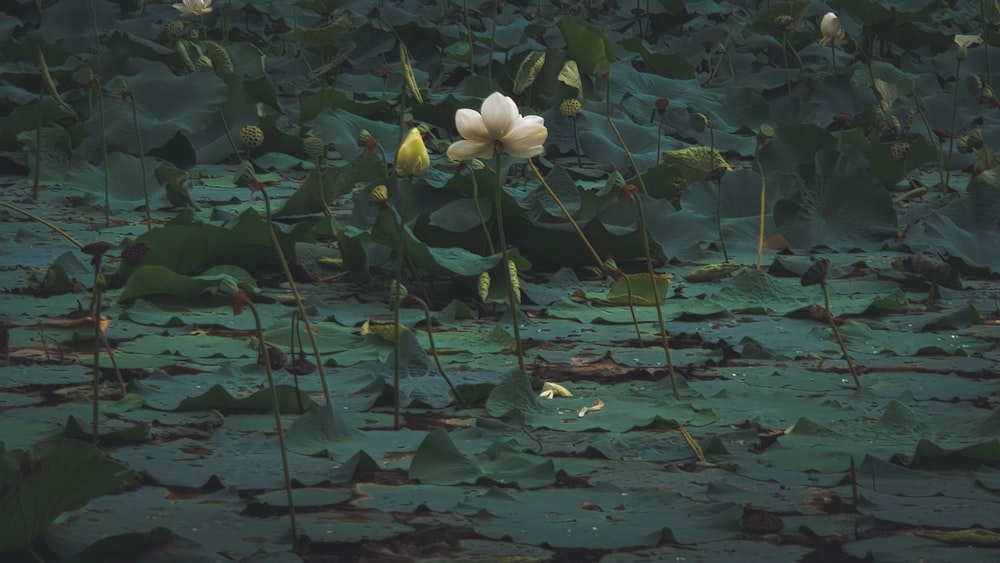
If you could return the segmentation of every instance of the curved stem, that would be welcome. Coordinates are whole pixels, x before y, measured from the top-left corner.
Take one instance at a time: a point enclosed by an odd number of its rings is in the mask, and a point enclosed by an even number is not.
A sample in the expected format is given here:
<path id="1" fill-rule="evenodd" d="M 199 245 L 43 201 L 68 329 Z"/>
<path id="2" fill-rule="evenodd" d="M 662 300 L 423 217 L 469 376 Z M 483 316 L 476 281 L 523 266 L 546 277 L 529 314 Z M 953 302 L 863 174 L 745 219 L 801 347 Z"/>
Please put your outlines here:
<path id="1" fill-rule="evenodd" d="M 660 330 L 661 344 L 664 352 L 674 397 L 679 398 L 679 388 L 669 343 L 669 337 L 662 309 L 662 303 L 651 255 L 647 225 L 641 197 L 636 197 L 639 219 L 639 224 L 646 262 L 647 270 L 650 280 Z M 639 183 L 644 195 L 648 195 L 648 190 L 634 160 L 633 156 L 619 130 L 612 119 L 611 111 L 610 78 L 606 81 L 606 102 L 607 106 L 606 115 L 608 121 L 627 157 Z"/>
<path id="2" fill-rule="evenodd" d="M 824 296 L 824 302 L 826 309 L 826 315 L 849 368 L 855 383 L 856 388 L 860 389 L 861 385 L 859 375 L 856 367 L 841 336 L 833 315 L 830 309 L 829 298 L 828 285 L 825 281 L 821 283 Z"/>
<path id="3" fill-rule="evenodd" d="M 295 506 L 290 475 L 290 471 L 280 410 L 279 400 L 270 363 L 268 359 L 261 318 L 255 306 L 248 300 L 246 304 L 254 318 L 262 353 L 265 360 L 263 362 L 272 394 L 275 422 L 285 485 L 286 496 L 289 509 L 290 522 L 293 545 L 298 543 Z"/>
<path id="4" fill-rule="evenodd" d="M 469 405 L 455 384 L 454 384 L 445 371 L 439 357 L 433 336 L 432 319 L 429 306 L 426 301 L 414 295 L 408 296 L 421 306 L 425 314 L 425 321 L 427 325 L 427 333 L 432 355 L 439 372 L 446 382 L 463 408 L 468 408 Z"/>
<path id="5" fill-rule="evenodd" d="M 28 217 L 28 218 L 45 226 L 52 230 L 73 244 L 79 249 L 83 248 L 82 244 L 70 234 L 49 221 L 38 216 L 15 205 L 0 201 L 0 206 Z"/>
<path id="6" fill-rule="evenodd" d="M 501 155 L 497 154 L 495 158 L 495 163 L 498 182 L 497 186 L 496 205 L 495 215 L 497 224 L 499 242 L 501 249 L 503 269 L 508 271 L 510 262 L 508 255 L 508 248 L 503 220 L 502 205 L 503 184 L 502 161 Z M 520 370 L 526 373 L 523 345 L 520 332 L 520 315 L 517 298 L 514 287 L 510 280 L 507 280 L 508 296 L 508 302 L 512 319 L 513 331 L 515 343 L 515 351 L 517 355 Z"/>
<path id="7" fill-rule="evenodd" d="M 480 224 L 484 232 L 489 255 L 495 254 L 495 250 L 489 230 L 479 202 L 479 188 L 475 170 L 470 170 L 473 184 L 473 201 Z"/>
<path id="8" fill-rule="evenodd" d="M 331 394 L 326 380 L 322 357 L 320 353 L 314 330 L 305 308 L 304 303 L 290 270 L 287 259 L 280 245 L 272 220 L 271 206 L 269 197 L 266 191 L 262 191 L 265 204 L 266 216 L 270 238 L 295 301 L 301 319 L 304 324 L 312 346 L 317 370 L 322 386 L 325 401 L 328 405 L 332 405 Z"/>
<path id="9" fill-rule="evenodd" d="M 134 124 L 139 152 L 140 166 L 145 202 L 145 213 L 147 225 L 147 230 L 152 230 L 151 205 L 145 160 L 145 154 L 141 132 L 138 122 L 136 103 L 133 94 L 128 97 L 130 98 Z"/>

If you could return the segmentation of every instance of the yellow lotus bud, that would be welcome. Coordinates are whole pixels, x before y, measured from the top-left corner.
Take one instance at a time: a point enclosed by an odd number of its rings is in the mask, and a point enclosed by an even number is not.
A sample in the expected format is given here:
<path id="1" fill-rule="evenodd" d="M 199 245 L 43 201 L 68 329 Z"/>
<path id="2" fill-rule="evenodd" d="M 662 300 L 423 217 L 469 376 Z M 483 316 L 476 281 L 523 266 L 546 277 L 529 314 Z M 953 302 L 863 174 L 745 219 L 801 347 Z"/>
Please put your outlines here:
<path id="1" fill-rule="evenodd" d="M 430 163 L 428 152 L 419 129 L 415 128 L 411 128 L 410 132 L 398 150 L 396 162 L 396 174 L 402 177 L 408 177 L 421 176 L 429 169 Z"/>

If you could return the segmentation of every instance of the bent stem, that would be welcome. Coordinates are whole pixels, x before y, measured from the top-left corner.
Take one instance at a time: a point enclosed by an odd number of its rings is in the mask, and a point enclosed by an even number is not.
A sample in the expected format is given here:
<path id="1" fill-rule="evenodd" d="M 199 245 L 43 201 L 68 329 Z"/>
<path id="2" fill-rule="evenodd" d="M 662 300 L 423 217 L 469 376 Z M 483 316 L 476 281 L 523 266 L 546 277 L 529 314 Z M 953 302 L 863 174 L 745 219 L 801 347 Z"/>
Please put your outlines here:
<path id="1" fill-rule="evenodd" d="M 15 205 L 0 201 L 0 207 L 22 214 L 30 219 L 47 227 L 73 244 L 79 249 L 83 248 L 82 244 L 70 234 L 49 221 L 34 214 Z"/>
<path id="2" fill-rule="evenodd" d="M 463 408 L 468 408 L 469 404 L 464 398 L 459 390 L 446 373 L 441 362 L 433 337 L 432 320 L 430 310 L 427 302 L 415 295 L 410 294 L 408 297 L 421 306 L 425 314 L 425 320 L 427 327 L 427 333 L 432 355 L 439 372 L 449 386 L 456 398 Z"/>
<path id="3" fill-rule="evenodd" d="M 321 382 L 325 400 L 328 405 L 332 405 L 331 394 L 326 380 L 322 357 L 320 353 L 314 330 L 306 311 L 304 303 L 290 270 L 287 259 L 280 245 L 272 220 L 272 214 L 270 200 L 266 190 L 262 190 L 265 207 L 268 230 L 271 240 L 296 304 L 300 318 L 305 326 L 313 351 L 317 372 Z"/>
<path id="4" fill-rule="evenodd" d="M 594 259 L 599 271 L 603 271 L 604 263 L 578 224 L 558 196 L 545 180 L 533 160 L 529 157 L 528 162 L 533 172 L 540 183 L 545 189 L 560 209 L 564 216 L 571 225 Z M 626 284 L 626 288 L 629 299 L 629 307 L 640 348 L 644 345 L 641 331 L 639 326 L 635 309 L 633 293 L 630 279 L 626 276 L 622 276 Z"/>
<path id="5" fill-rule="evenodd" d="M 855 365 L 842 338 L 830 308 L 828 285 L 824 280 L 821 284 L 823 292 L 827 318 L 843 354 L 855 383 L 857 389 L 861 388 L 860 378 Z"/>
<path id="6" fill-rule="evenodd" d="M 285 440 L 280 410 L 279 400 L 270 361 L 263 362 L 272 396 L 276 429 L 282 465 L 286 495 L 289 512 L 291 532 L 293 540 L 293 545 L 298 543 L 295 506 L 290 475 L 290 471 L 286 449 Z M 261 318 L 255 306 L 247 298 L 246 305 L 253 315 L 261 351 L 267 359 L 267 352 Z M 265 201 L 267 200 L 265 193 Z"/>
<path id="7" fill-rule="evenodd" d="M 641 234 L 646 262 L 647 270 L 650 280 L 660 330 L 661 342 L 664 352 L 673 393 L 676 399 L 680 397 L 679 388 L 669 343 L 669 337 L 662 309 L 662 303 L 652 259 L 644 208 L 641 197 L 636 197 Z M 606 82 L 606 116 L 610 126 L 615 134 L 620 145 L 623 149 L 635 174 L 644 195 L 648 195 L 648 191 L 642 177 L 637 168 L 634 158 L 612 118 L 611 111 L 610 76 Z"/>
<path id="8" fill-rule="evenodd" d="M 495 157 L 495 162 L 497 177 L 497 189 L 495 214 L 503 264 L 505 269 L 509 269 L 510 262 L 508 254 L 507 242 L 503 220 L 502 205 L 503 183 L 502 166 L 502 158 L 498 153 Z M 523 345 L 520 332 L 520 313 L 514 287 L 509 279 L 507 283 L 508 293 L 508 303 L 512 319 L 513 331 L 515 342 L 515 351 L 517 355 L 519 368 L 522 372 L 526 372 Z"/>

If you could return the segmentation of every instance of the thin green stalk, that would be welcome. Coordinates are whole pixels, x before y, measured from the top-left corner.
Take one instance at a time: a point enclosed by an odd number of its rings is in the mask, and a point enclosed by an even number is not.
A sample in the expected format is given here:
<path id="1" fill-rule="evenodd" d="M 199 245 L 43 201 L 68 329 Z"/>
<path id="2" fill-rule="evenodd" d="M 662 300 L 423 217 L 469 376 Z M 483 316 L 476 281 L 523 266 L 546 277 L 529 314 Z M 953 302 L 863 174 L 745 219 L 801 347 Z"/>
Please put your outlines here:
<path id="1" fill-rule="evenodd" d="M 856 367 L 840 334 L 830 307 L 828 285 L 825 279 L 821 284 L 824 296 L 824 302 L 826 309 L 826 315 L 835 336 L 843 354 L 855 383 L 856 388 L 860 389 L 861 385 L 859 375 Z"/>
<path id="2" fill-rule="evenodd" d="M 728 255 L 726 243 L 722 226 L 722 203 L 723 199 L 722 182 L 722 177 L 718 177 L 716 180 L 718 191 L 716 216 L 717 228 L 720 239 L 721 248 L 724 256 L 724 262 L 728 264 L 730 260 Z M 715 150 L 714 129 L 709 121 L 708 126 L 710 134 L 710 151 L 709 156 L 711 161 L 710 168 L 710 172 L 714 172 L 715 156 Z"/>
<path id="3" fill-rule="evenodd" d="M 39 89 L 37 120 L 36 126 L 35 145 L 33 150 L 34 164 L 32 190 L 32 199 L 36 201 L 39 197 L 40 181 L 41 157 L 41 131 L 43 119 L 43 109 L 42 104 L 44 96 L 44 86 Z"/>
<path id="4" fill-rule="evenodd" d="M 410 295 L 410 298 L 419 304 L 422 308 L 425 314 L 425 320 L 427 327 L 427 333 L 432 355 L 440 374 L 445 380 L 463 408 L 468 408 L 469 406 L 459 390 L 446 373 L 440 360 L 433 336 L 432 319 L 429 307 L 426 301 L 414 295 Z"/>
<path id="5" fill-rule="evenodd" d="M 34 214 L 15 205 L 0 201 L 0 207 L 2 207 L 21 214 L 36 222 L 37 222 L 47 227 L 73 244 L 79 249 L 83 248 L 82 244 L 70 234 L 49 221 Z"/>
<path id="6" fill-rule="evenodd" d="M 988 30 L 986 26 L 987 21 L 985 11 L 985 0 L 980 0 L 980 20 L 982 27 L 982 35 L 985 46 L 985 57 L 987 76 L 986 84 L 992 87 L 992 81 L 990 59 L 989 53 L 990 49 L 990 43 L 988 34 Z"/>
<path id="7" fill-rule="evenodd" d="M 760 270 L 762 262 L 765 228 L 766 196 L 766 181 L 759 155 L 761 145 L 759 141 L 755 153 L 755 162 L 758 168 L 761 180 L 760 203 L 758 240 L 756 262 L 756 269 Z"/>
<path id="8" fill-rule="evenodd" d="M 947 193 L 950 189 L 950 182 L 952 163 L 954 148 L 954 141 L 956 134 L 959 91 L 960 70 L 962 63 L 962 59 L 957 59 L 955 85 L 954 85 L 953 108 L 951 128 L 951 135 L 949 141 L 949 149 L 945 175 L 945 182 L 942 188 L 942 193 Z"/>
<path id="9" fill-rule="evenodd" d="M 92 25 L 96 48 L 95 67 L 91 79 L 91 93 L 95 86 L 97 90 L 100 119 L 100 130 L 103 161 L 105 204 L 105 212 L 106 226 L 110 226 L 111 221 L 110 210 L 110 179 L 107 147 L 107 143 L 102 81 L 100 73 L 102 69 L 102 54 L 95 1 L 91 0 L 90 4 L 92 15 Z"/>
<path id="10" fill-rule="evenodd" d="M 103 336 L 100 324 L 101 306 L 102 295 L 100 279 L 100 262 L 99 258 L 95 260 L 94 269 L 92 314 L 94 321 L 94 333 L 95 339 L 93 357 L 92 404 L 92 441 L 95 446 L 99 446 L 99 436 L 100 410 L 99 406 L 100 392 L 100 345 Z"/>
<path id="11" fill-rule="evenodd" d="M 473 200 L 477 215 L 484 233 L 489 254 L 493 255 L 495 250 L 489 230 L 479 202 L 479 188 L 475 170 L 470 169 L 471 176 L 473 184 Z"/>
<path id="12" fill-rule="evenodd" d="M 331 396 L 323 365 L 323 361 L 316 338 L 315 332 L 307 314 L 304 303 L 290 270 L 287 259 L 280 245 L 272 220 L 271 202 L 265 189 L 261 191 L 265 203 L 266 219 L 271 240 L 296 304 L 301 319 L 306 328 L 314 354 L 317 372 L 321 382 L 325 400 L 327 404 L 332 406 Z"/>
<path id="13" fill-rule="evenodd" d="M 270 361 L 263 361 L 272 396 L 276 429 L 283 472 L 286 496 L 289 510 L 291 533 L 293 540 L 293 545 L 298 543 L 298 539 L 295 506 L 284 434 L 278 396 Z M 264 358 L 268 358 L 261 318 L 255 306 L 247 299 L 245 304 L 253 315 L 259 341 Z M 331 406 L 328 399 L 328 406 Z"/>
<path id="14" fill-rule="evenodd" d="M 594 259 L 599 271 L 603 271 L 603 267 L 604 263 L 597 252 L 592 245 L 589 240 L 556 193 L 552 189 L 544 179 L 533 160 L 529 157 L 528 162 L 536 177 L 560 209 L 564 216 L 571 225 Z M 629 307 L 633 322 L 634 327 L 636 331 L 639 347 L 643 347 L 643 340 L 641 331 L 638 323 L 633 296 L 631 282 L 627 275 L 623 275 L 629 299 Z"/>
<path id="15" fill-rule="evenodd" d="M 917 112 L 925 126 L 927 131 L 928 139 L 934 148 L 938 163 L 939 178 L 942 186 L 946 183 L 944 172 L 945 165 L 944 160 L 943 149 L 941 140 L 937 138 L 930 125 L 919 96 L 914 92 L 915 107 Z"/>
<path id="16" fill-rule="evenodd" d="M 499 15 L 499 1 L 495 0 L 492 4 L 493 10 L 491 40 L 489 48 L 488 71 L 488 76 L 490 84 L 495 88 L 496 86 L 493 75 L 493 63 L 494 51 L 496 43 L 496 38 L 497 22 Z"/>
<path id="17" fill-rule="evenodd" d="M 473 35 L 471 27 L 468 6 L 468 0 L 463 0 L 463 11 L 465 24 L 467 32 L 467 38 L 469 53 L 469 68 L 472 76 L 476 75 L 474 46 L 473 39 Z"/>
<path id="18" fill-rule="evenodd" d="M 105 204 L 105 212 L 106 226 L 110 226 L 111 222 L 110 207 L 110 173 L 108 159 L 107 143 L 105 119 L 105 114 L 103 98 L 103 89 L 100 75 L 95 74 L 92 80 L 92 92 L 95 88 L 97 92 L 98 105 L 100 117 L 100 125 L 101 145 L 103 161 L 102 163 L 103 169 Z"/>
<path id="19" fill-rule="evenodd" d="M 140 157 L 140 167 L 145 200 L 145 213 L 147 225 L 147 230 L 152 230 L 151 204 L 145 160 L 145 152 L 140 128 L 138 123 L 136 103 L 134 97 L 134 93 L 128 90 L 128 96 L 131 102 L 132 113 Z"/>
<path id="20" fill-rule="evenodd" d="M 639 214 L 641 236 L 643 243 L 647 269 L 650 280 L 660 330 L 661 342 L 664 352 L 673 391 L 675 398 L 679 398 L 679 388 L 669 343 L 669 337 L 662 309 L 662 303 L 651 255 L 647 225 L 641 197 L 635 197 Z M 610 90 L 610 77 L 608 75 L 606 85 L 606 115 L 610 126 L 615 134 L 620 145 L 623 149 L 635 174 L 644 195 L 648 195 L 648 191 L 636 164 L 633 156 L 619 130 L 612 119 L 612 114 Z"/>
<path id="21" fill-rule="evenodd" d="M 495 215 L 497 224 L 499 243 L 501 248 L 503 269 L 508 269 L 510 264 L 502 210 L 503 179 L 501 154 L 496 154 L 495 159 L 495 164 L 498 182 L 497 186 L 496 205 Z M 515 289 L 509 279 L 507 283 L 508 293 L 508 302 L 512 319 L 513 331 L 515 343 L 515 351 L 517 355 L 520 370 L 526 373 L 523 344 L 520 332 L 520 314 Z"/>
<path id="22" fill-rule="evenodd" d="M 394 284 L 390 292 L 390 300 L 393 307 L 394 316 L 393 339 L 394 349 L 393 360 L 393 412 L 394 428 L 398 430 L 401 426 L 400 382 L 401 370 L 400 313 L 403 295 L 398 295 L 403 293 L 401 283 L 402 267 L 404 259 L 404 240 L 405 220 L 400 210 L 397 234 L 396 261 L 394 276 Z M 412 179 L 409 186 L 412 190 Z"/>

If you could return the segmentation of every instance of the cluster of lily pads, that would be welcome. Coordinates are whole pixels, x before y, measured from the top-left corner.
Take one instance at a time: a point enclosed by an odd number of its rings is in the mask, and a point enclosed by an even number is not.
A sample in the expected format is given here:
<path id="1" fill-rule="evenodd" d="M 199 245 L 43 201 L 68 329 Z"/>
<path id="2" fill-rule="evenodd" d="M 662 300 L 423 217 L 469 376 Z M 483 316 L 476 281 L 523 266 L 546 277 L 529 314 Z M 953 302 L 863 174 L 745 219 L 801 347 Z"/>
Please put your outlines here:
<path id="1" fill-rule="evenodd" d="M 338 282 L 379 288 L 393 317 L 384 336 L 393 342 L 394 426 L 402 427 L 400 389 L 404 306 L 422 307 L 432 348 L 434 281 L 449 278 L 478 298 L 477 308 L 509 321 L 519 373 L 531 372 L 530 353 L 522 336 L 522 278 L 567 265 L 603 281 L 630 311 L 639 347 L 647 338 L 635 307 L 652 306 L 658 315 L 654 342 L 661 347 L 674 397 L 681 395 L 662 306 L 672 279 L 659 270 L 668 261 L 705 265 L 690 279 L 724 278 L 740 268 L 766 268 L 765 252 L 897 249 L 930 251 L 945 243 L 963 264 L 995 269 L 1000 258 L 964 241 L 990 225 L 959 229 L 952 220 L 1000 192 L 1000 168 L 989 144 L 994 133 L 959 111 L 998 109 L 988 55 L 1000 10 L 983 4 L 946 42 L 935 36 L 928 54 L 955 61 L 947 91 L 930 92 L 904 34 L 932 22 L 929 6 L 910 12 L 840 1 L 820 8 L 802 0 L 749 7 L 733 2 L 696 2 L 723 25 L 705 33 L 700 44 L 675 34 L 696 11 L 682 2 L 662 1 L 654 8 L 625 9 L 617 3 L 561 2 L 532 9 L 511 3 L 472 8 L 464 2 L 428 7 L 413 3 L 300 0 L 296 3 L 188 0 L 168 6 L 91 0 L 77 3 L 15 2 L 8 15 L 38 24 L 35 31 L 11 23 L 2 29 L 23 48 L 10 55 L 21 69 L 2 80 L 19 105 L 0 120 L 0 149 L 24 171 L 31 200 L 40 201 L 51 189 L 79 190 L 104 212 L 104 228 L 121 227 L 117 212 L 130 205 L 144 213 L 144 229 L 117 241 L 82 243 L 46 219 L 45 212 L 0 201 L 5 210 L 33 218 L 91 255 L 94 274 L 87 312 L 94 328 L 93 442 L 99 444 L 100 363 L 114 354 L 105 337 L 106 291 L 119 291 L 116 305 L 127 308 L 139 298 L 215 295 L 254 315 L 259 362 L 267 368 L 279 441 L 284 434 L 272 369 L 285 366 L 269 347 L 254 301 L 266 298 L 251 272 L 282 270 L 276 285 L 287 287 L 310 344 L 313 369 L 317 370 L 328 406 L 332 399 L 306 301 L 313 278 L 303 273 L 296 245 L 321 241 L 330 251 Z M 830 325 L 857 388 L 863 384 L 830 310 L 826 260 L 803 271 L 802 285 L 822 285 L 825 306 L 817 317 Z M 280 442 L 288 504 L 295 535 L 294 502 L 285 444 Z M 420 37 L 440 9 L 449 12 L 430 43 Z M 467 403 L 438 360 L 437 367 L 458 403 Z M 119 247 L 118 268 L 106 271 L 104 256 Z M 208 220 L 199 214 L 206 200 L 218 204 L 218 213 Z M 569 394 L 563 386 L 546 382 L 542 396 Z M 93 36 L 70 33 L 85 16 Z M 704 461 L 704 454 L 682 427 L 693 454 Z M 945 210 L 941 218 L 929 217 L 922 204 Z M 625 31 L 594 25 L 591 18 L 613 22 Z M 123 397 L 128 383 L 118 374 Z"/>

